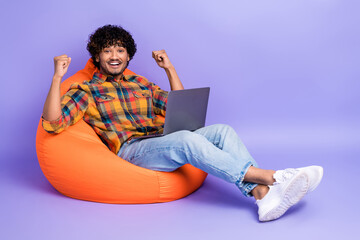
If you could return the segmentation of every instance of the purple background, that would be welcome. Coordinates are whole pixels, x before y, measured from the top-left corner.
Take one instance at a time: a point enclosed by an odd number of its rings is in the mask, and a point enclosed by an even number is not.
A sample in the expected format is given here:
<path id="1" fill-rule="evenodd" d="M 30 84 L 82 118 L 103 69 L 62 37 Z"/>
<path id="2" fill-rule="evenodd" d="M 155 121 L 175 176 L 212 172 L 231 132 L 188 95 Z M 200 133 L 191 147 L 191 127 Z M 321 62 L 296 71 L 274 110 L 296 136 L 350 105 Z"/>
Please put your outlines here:
<path id="1" fill-rule="evenodd" d="M 360 164 L 359 89 L 360 63 L 359 1 L 337 0 L 325 0 L 193 1 L 189 0 L 175 1 L 156 0 L 150 1 L 14 1 L 1 2 L 1 67 L 2 77 L 1 110 L 0 213 L 0 239 L 194 239 L 247 238 L 254 237 L 262 239 L 352 239 L 359 225 L 358 191 L 353 185 L 359 183 L 358 177 Z M 316 164 L 324 166 L 325 175 L 319 188 L 277 221 L 261 225 L 257 220 L 257 209 L 253 199 L 243 197 L 235 186 L 210 176 L 199 190 L 186 198 L 169 203 L 140 205 L 115 205 L 87 202 L 67 198 L 57 193 L 46 180 L 38 165 L 35 148 L 36 130 L 53 72 L 53 57 L 65 53 L 73 58 L 67 77 L 83 68 L 89 56 L 86 50 L 87 36 L 100 26 L 108 23 L 121 25 L 132 33 L 138 45 L 138 51 L 130 65 L 130 69 L 149 78 L 165 89 L 169 89 L 165 73 L 151 58 L 151 50 L 166 49 L 186 88 L 211 86 L 207 124 L 227 123 L 235 128 L 253 156 L 263 168 L 278 169 Z"/>

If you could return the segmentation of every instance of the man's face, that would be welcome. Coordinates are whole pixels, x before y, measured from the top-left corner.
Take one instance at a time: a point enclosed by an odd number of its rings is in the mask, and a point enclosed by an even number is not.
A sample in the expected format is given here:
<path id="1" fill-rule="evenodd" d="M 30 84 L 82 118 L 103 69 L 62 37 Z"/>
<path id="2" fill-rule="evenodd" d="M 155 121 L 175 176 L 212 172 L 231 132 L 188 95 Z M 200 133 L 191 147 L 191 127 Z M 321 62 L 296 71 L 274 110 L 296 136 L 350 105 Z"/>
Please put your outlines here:
<path id="1" fill-rule="evenodd" d="M 130 59 L 128 54 L 126 48 L 119 46 L 111 46 L 109 47 L 103 48 L 96 60 L 100 65 L 100 73 L 103 74 L 110 75 L 114 77 L 119 76 L 121 75 L 127 66 Z"/>

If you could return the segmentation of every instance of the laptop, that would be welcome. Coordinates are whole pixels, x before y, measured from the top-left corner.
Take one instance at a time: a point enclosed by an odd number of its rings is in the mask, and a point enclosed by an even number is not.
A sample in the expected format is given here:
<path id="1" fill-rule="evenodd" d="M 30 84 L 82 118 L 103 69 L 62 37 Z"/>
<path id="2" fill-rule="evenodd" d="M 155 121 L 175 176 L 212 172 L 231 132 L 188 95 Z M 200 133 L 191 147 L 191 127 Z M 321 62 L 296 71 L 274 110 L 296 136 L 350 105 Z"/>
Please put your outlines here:
<path id="1" fill-rule="evenodd" d="M 210 90 L 209 86 L 203 88 L 199 88 L 179 90 L 169 92 L 167 101 L 165 121 L 163 133 L 150 134 L 150 135 L 132 137 L 131 139 L 142 139 L 147 138 L 158 137 L 166 135 L 177 131 L 184 130 L 194 131 L 200 128 L 205 126 L 206 115 Z"/>

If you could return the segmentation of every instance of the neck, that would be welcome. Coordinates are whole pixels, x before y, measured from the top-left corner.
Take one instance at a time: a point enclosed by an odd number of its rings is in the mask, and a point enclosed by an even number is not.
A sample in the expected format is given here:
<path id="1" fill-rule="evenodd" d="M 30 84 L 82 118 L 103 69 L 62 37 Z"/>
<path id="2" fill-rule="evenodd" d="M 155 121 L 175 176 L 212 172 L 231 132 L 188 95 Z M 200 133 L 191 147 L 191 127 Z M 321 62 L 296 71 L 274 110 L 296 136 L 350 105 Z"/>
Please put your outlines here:
<path id="1" fill-rule="evenodd" d="M 122 73 L 115 75 L 109 74 L 105 72 L 104 72 L 101 68 L 99 72 L 101 72 L 99 73 L 107 76 L 109 76 L 113 77 L 116 81 L 120 81 L 122 79 L 123 75 L 123 73 Z"/>
<path id="2" fill-rule="evenodd" d="M 123 75 L 124 74 L 118 74 L 120 75 L 113 76 L 116 81 L 120 81 L 122 79 Z"/>

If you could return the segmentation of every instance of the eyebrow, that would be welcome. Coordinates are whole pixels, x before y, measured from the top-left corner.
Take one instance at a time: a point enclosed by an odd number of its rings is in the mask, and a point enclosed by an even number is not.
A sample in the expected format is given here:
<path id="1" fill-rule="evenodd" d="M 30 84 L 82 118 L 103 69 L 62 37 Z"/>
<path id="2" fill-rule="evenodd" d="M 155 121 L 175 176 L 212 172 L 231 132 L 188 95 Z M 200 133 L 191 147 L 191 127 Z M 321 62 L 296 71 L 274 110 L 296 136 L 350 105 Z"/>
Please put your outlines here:
<path id="1" fill-rule="evenodd" d="M 111 48 L 113 46 L 122 48 L 127 49 L 123 46 L 119 45 L 112 45 L 110 46 L 106 46 L 102 49 Z"/>

